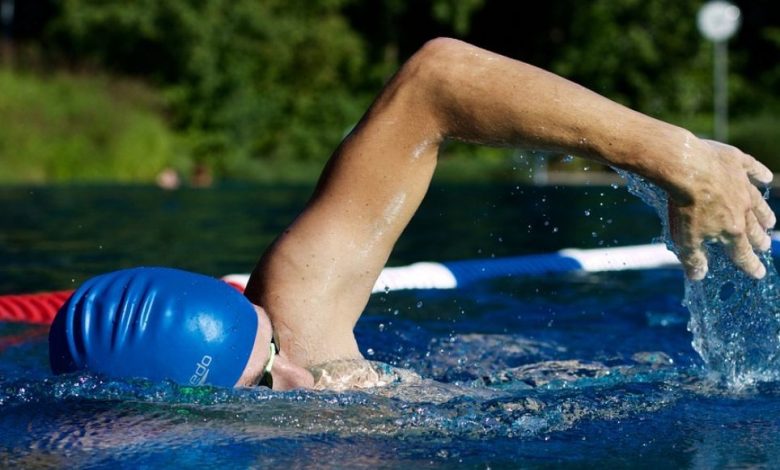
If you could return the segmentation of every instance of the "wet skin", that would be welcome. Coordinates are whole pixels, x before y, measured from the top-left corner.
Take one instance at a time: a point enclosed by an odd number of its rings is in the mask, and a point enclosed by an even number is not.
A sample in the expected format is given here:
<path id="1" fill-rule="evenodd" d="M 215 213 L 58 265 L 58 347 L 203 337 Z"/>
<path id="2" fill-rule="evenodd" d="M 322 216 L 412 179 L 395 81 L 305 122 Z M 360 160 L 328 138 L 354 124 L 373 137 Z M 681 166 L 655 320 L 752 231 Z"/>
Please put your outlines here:
<path id="1" fill-rule="evenodd" d="M 447 138 L 481 144 L 553 150 L 588 158 L 639 174 L 667 191 L 672 235 L 688 278 L 702 279 L 708 264 L 701 244 L 712 239 L 723 243 L 735 264 L 754 278 L 764 277 L 764 267 L 753 250 L 767 250 L 771 241 L 766 231 L 774 225 L 776 218 L 754 184 L 769 184 L 773 175 L 766 167 L 734 147 L 697 138 L 689 131 L 638 113 L 560 77 L 530 65 L 455 40 L 442 38 L 431 41 L 406 62 L 380 93 L 356 127 L 332 155 L 309 202 L 291 225 L 277 238 L 257 263 L 245 291 L 248 298 L 268 315 L 281 353 L 273 368 L 275 389 L 278 377 L 288 387 L 313 385 L 305 371 L 334 361 L 362 360 L 352 329 L 366 306 L 373 285 L 394 245 L 424 197 L 435 169 L 439 147 Z M 269 328 L 259 333 L 250 362 L 239 384 L 249 384 L 268 362 Z"/>

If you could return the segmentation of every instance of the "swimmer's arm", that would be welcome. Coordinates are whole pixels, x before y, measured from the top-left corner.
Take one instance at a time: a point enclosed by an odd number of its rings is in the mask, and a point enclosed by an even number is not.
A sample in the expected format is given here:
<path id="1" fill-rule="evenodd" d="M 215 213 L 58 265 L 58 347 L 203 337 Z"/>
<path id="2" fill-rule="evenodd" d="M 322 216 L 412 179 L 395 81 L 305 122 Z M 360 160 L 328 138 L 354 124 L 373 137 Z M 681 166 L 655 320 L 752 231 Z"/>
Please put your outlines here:
<path id="1" fill-rule="evenodd" d="M 731 247 L 732 256 L 741 268 L 756 276 L 763 268 L 750 247 L 764 247 L 768 239 L 763 230 L 774 223 L 774 216 L 749 180 L 768 182 L 772 176 L 767 169 L 735 148 L 702 141 L 685 130 L 637 113 L 553 74 L 458 41 L 445 39 L 432 41 L 410 59 L 383 90 L 361 121 L 330 158 L 315 192 L 304 211 L 263 256 L 252 275 L 246 292 L 250 299 L 266 308 L 280 336 L 281 344 L 301 365 L 361 357 L 351 331 L 369 299 L 371 289 L 393 246 L 421 202 L 434 172 L 439 145 L 448 138 L 491 145 L 520 146 L 567 152 L 606 163 L 641 174 L 668 191 L 675 238 L 689 277 L 699 277 L 706 266 L 700 242 L 707 238 L 719 238 Z"/>

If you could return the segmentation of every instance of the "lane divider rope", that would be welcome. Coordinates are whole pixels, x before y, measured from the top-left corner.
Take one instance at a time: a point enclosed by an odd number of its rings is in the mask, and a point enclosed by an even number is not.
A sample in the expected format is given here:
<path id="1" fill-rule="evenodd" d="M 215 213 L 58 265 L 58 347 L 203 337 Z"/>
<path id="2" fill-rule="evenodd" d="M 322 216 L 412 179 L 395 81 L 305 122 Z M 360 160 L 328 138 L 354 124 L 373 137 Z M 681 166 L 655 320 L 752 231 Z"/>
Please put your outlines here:
<path id="1" fill-rule="evenodd" d="M 438 263 L 434 262 L 420 262 L 401 267 L 387 267 L 383 269 L 371 292 L 378 293 L 414 289 L 452 289 L 461 288 L 480 281 L 505 277 L 535 276 L 553 273 L 576 272 L 596 272 L 666 268 L 679 266 L 678 260 L 662 243 L 632 246 L 589 249 L 564 249 L 554 253 L 483 259 L 465 260 Z M 30 294 L 10 295 L 0 295 L 0 322 L 50 324 L 56 313 L 73 291 L 57 291 Z M 221 278 L 242 292 L 249 279 L 249 274 L 232 274 Z M 772 246 L 773 253 L 780 251 L 780 232 L 774 232 Z"/>

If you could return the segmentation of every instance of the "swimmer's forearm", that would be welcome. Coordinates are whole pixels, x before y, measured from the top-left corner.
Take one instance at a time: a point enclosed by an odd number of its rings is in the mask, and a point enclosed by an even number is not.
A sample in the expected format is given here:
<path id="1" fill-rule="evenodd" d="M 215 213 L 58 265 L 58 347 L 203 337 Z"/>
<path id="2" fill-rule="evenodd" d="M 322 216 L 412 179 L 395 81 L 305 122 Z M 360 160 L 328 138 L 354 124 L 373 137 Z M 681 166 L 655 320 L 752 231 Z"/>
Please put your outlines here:
<path id="1" fill-rule="evenodd" d="M 653 123 L 647 118 L 559 77 L 532 66 L 511 60 L 454 40 L 433 40 L 410 59 L 386 86 L 356 128 L 331 157 L 315 193 L 305 210 L 262 257 L 245 291 L 251 300 L 265 308 L 276 328 L 281 345 L 299 365 L 308 366 L 329 360 L 361 357 L 351 332 L 367 302 L 372 288 L 395 243 L 423 199 L 435 169 L 439 145 L 447 138 L 497 145 L 518 145 L 559 150 L 604 161 L 628 169 L 653 167 L 637 159 L 633 148 L 639 132 L 667 128 Z"/>
<path id="2" fill-rule="evenodd" d="M 385 87 L 365 116 L 332 156 L 307 207 L 264 256 L 253 273 L 246 291 L 249 298 L 265 308 L 276 328 L 281 345 L 298 365 L 309 366 L 326 361 L 361 357 L 352 330 L 368 300 L 372 287 L 395 243 L 424 197 L 435 168 L 440 143 L 449 138 L 490 145 L 521 146 L 562 151 L 604 162 L 642 175 L 670 192 L 670 218 L 679 221 L 676 238 L 688 275 L 706 273 L 706 261 L 702 261 L 701 240 L 714 238 L 734 242 L 734 257 L 747 272 L 757 274 L 760 266 L 744 236 L 745 222 L 733 218 L 755 209 L 756 217 L 747 221 L 754 247 L 765 242 L 766 234 L 761 231 L 774 222 L 771 211 L 744 174 L 761 181 L 771 180 L 771 173 L 734 148 L 718 148 L 683 130 L 636 112 L 551 73 L 454 40 L 434 40 L 412 57 Z M 741 171 L 740 192 L 723 190 Z"/>
<path id="3" fill-rule="evenodd" d="M 707 258 L 702 244 L 710 239 L 722 242 L 733 262 L 750 276 L 761 278 L 766 272 L 754 250 L 765 251 L 772 243 L 766 231 L 774 225 L 776 218 L 754 184 L 768 184 L 772 179 L 771 171 L 752 157 L 733 147 L 697 138 L 688 131 L 631 110 L 549 72 L 460 43 L 451 46 L 445 42 L 440 49 L 441 65 L 432 69 L 448 71 L 446 62 L 454 63 L 449 69 L 451 74 L 439 73 L 439 83 L 426 91 L 432 97 L 446 136 L 479 142 L 519 145 L 558 150 L 601 161 L 637 173 L 665 189 L 669 196 L 668 209 L 672 236 L 687 274 L 691 279 L 702 279 L 707 271 Z"/>
<path id="4" fill-rule="evenodd" d="M 438 53 L 440 64 L 429 68 L 443 71 L 432 83 L 431 89 L 424 91 L 433 97 L 445 137 L 485 144 L 509 145 L 564 152 L 592 159 L 640 174 L 666 189 L 675 197 L 682 196 L 685 189 L 679 176 L 685 173 L 675 156 L 692 136 L 688 131 L 634 111 L 556 75 L 525 63 L 507 59 L 476 47 L 448 40 L 444 41 L 427 61 L 435 62 Z"/>

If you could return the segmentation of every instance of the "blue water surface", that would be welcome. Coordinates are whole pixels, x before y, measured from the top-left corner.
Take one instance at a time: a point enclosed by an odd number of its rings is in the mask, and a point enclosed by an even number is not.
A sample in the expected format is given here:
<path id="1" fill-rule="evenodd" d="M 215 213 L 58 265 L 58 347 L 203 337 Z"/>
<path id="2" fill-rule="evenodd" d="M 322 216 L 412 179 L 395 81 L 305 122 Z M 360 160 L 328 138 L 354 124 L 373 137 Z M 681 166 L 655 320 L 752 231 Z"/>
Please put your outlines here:
<path id="1" fill-rule="evenodd" d="M 355 330 L 365 357 L 420 374 L 383 387 L 355 392 L 273 392 L 262 388 L 237 390 L 111 380 L 87 374 L 53 377 L 47 367 L 46 327 L 0 323 L 0 467 L 69 468 L 265 467 L 378 468 L 507 468 L 588 467 L 775 468 L 780 460 L 780 387 L 768 381 L 735 389 L 711 378 L 691 343 L 681 270 L 670 270 L 500 278 L 455 291 L 409 291 L 374 295 Z M 71 288 L 89 276 L 108 270 L 137 265 L 166 265 L 217 275 L 250 271 L 262 250 L 299 211 L 310 188 L 229 186 L 213 189 L 164 192 L 152 187 L 0 188 L 0 294 Z M 438 185 L 433 188 L 390 260 L 394 266 L 422 260 L 449 260 L 546 252 L 568 247 L 599 247 L 646 243 L 661 233 L 654 210 L 618 187 L 550 188 Z"/>

